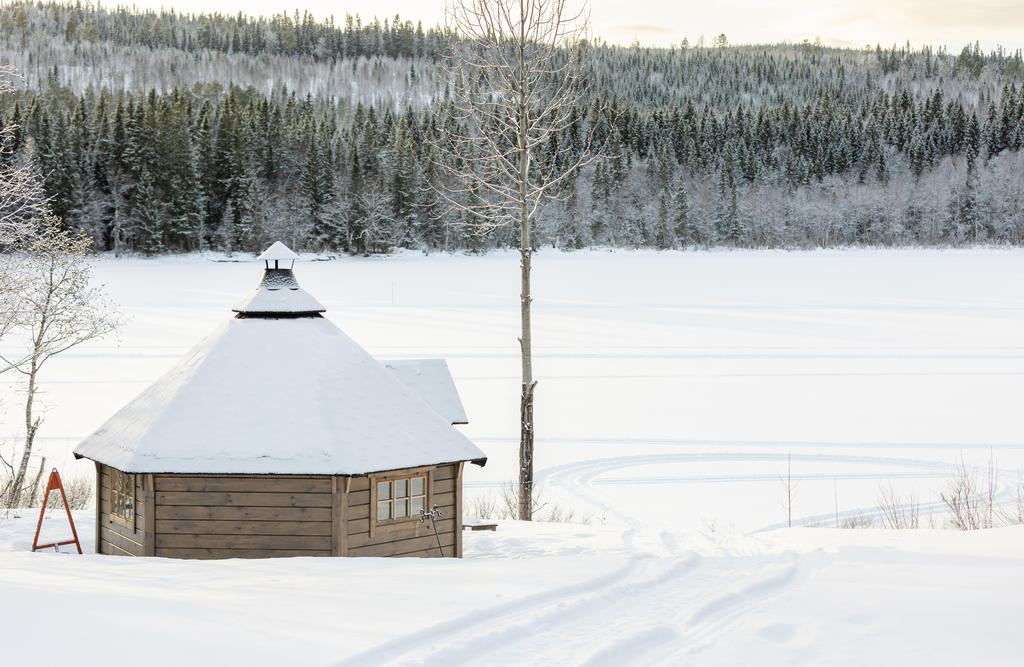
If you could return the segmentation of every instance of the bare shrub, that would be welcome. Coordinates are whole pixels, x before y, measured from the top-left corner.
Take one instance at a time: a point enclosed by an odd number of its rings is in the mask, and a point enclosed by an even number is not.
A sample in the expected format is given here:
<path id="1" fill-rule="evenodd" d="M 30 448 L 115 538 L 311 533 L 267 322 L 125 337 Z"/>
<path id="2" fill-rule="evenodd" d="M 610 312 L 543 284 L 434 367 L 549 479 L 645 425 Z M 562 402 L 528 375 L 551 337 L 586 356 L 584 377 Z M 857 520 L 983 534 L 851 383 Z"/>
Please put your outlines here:
<path id="1" fill-rule="evenodd" d="M 5 510 L 31 508 L 37 508 L 42 505 L 45 488 L 45 481 L 48 477 L 46 469 L 46 459 L 43 457 L 37 470 L 23 486 L 17 505 L 7 505 L 4 501 L 10 497 L 9 492 L 13 484 L 13 479 L 9 471 L 0 471 L 0 508 Z M 92 476 L 84 474 L 61 479 L 70 509 L 75 510 L 88 508 L 94 504 L 94 484 Z M 47 507 L 51 509 L 59 508 L 63 506 L 59 491 L 52 491 L 47 500 Z"/>
<path id="2" fill-rule="evenodd" d="M 884 526 L 891 529 L 915 529 L 919 528 L 920 505 L 912 489 L 905 498 L 898 494 L 891 482 L 879 486 L 879 491 L 877 507 Z"/>
<path id="3" fill-rule="evenodd" d="M 1020 470 L 1018 470 L 1015 488 L 1015 498 L 1014 502 L 1009 509 L 1004 508 L 1002 512 L 1002 517 L 1004 522 L 1009 525 L 1020 525 L 1024 524 L 1024 476 Z"/>
<path id="4" fill-rule="evenodd" d="M 478 494 L 469 499 L 467 505 L 464 509 L 464 514 L 481 519 L 503 519 L 508 518 L 505 514 L 492 494 Z"/>
<path id="5" fill-rule="evenodd" d="M 88 475 L 78 475 L 62 481 L 69 506 L 71 510 L 86 509 L 94 504 L 94 486 L 92 477 Z M 60 492 L 51 492 L 48 501 L 48 508 L 57 508 L 62 506 Z M 39 489 L 38 503 L 42 502 L 41 496 L 43 489 Z"/>
<path id="6" fill-rule="evenodd" d="M 3 465 L 3 469 L 0 475 L 0 490 L 4 494 L 0 498 L 0 507 L 7 509 L 12 509 L 32 507 L 38 507 L 41 492 L 40 485 L 46 465 L 46 457 L 41 457 L 40 466 L 34 475 L 23 477 L 17 489 L 15 489 L 16 479 L 15 470 L 12 463 L 0 455 L 0 461 Z"/>
<path id="7" fill-rule="evenodd" d="M 558 523 L 570 523 L 591 524 L 591 516 L 578 514 L 576 510 L 571 508 L 565 508 L 560 505 L 556 504 L 551 506 L 547 514 L 541 516 L 540 520 L 543 521 Z"/>
<path id="8" fill-rule="evenodd" d="M 990 454 L 986 479 L 983 486 L 976 470 L 968 466 L 962 458 L 955 468 L 953 478 L 949 481 L 947 490 L 939 495 L 949 511 L 951 524 L 956 528 L 962 530 L 978 530 L 994 527 L 996 515 L 995 497 L 998 473 L 993 456 Z"/>
<path id="9" fill-rule="evenodd" d="M 874 527 L 874 518 L 868 515 L 863 514 L 859 514 L 843 518 L 841 522 L 841 528 L 846 529 L 861 529 Z"/>
<path id="10" fill-rule="evenodd" d="M 496 496 L 492 491 L 485 494 L 478 494 L 467 500 L 464 510 L 466 514 L 482 519 L 498 520 L 518 518 L 519 500 L 519 486 L 513 482 L 506 482 Z M 539 488 L 534 486 L 532 495 L 532 520 L 544 522 L 589 524 L 593 521 L 590 515 L 580 513 L 575 509 L 541 500 Z"/>

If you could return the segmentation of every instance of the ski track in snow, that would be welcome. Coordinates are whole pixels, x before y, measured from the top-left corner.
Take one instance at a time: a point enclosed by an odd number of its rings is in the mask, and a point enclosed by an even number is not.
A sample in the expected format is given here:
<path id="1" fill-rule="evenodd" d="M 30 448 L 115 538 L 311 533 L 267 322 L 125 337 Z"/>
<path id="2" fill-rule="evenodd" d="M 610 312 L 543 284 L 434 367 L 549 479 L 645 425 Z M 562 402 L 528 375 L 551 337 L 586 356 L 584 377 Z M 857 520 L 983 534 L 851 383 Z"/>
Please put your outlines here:
<path id="1" fill-rule="evenodd" d="M 396 664 L 524 664 L 542 653 L 555 663 L 589 665 L 685 663 L 728 631 L 729 627 L 765 603 L 796 588 L 810 576 L 811 566 L 806 556 L 790 553 L 776 558 L 779 562 L 767 567 L 763 559 L 728 558 L 728 567 L 707 568 L 703 557 L 682 548 L 675 532 L 648 527 L 634 517 L 616 511 L 595 485 L 594 477 L 622 468 L 679 461 L 677 456 L 623 457 L 565 465 L 539 475 L 548 485 L 560 487 L 594 506 L 622 527 L 621 540 L 629 561 L 621 570 L 569 587 L 534 596 L 434 626 L 340 663 L 344 665 Z"/>

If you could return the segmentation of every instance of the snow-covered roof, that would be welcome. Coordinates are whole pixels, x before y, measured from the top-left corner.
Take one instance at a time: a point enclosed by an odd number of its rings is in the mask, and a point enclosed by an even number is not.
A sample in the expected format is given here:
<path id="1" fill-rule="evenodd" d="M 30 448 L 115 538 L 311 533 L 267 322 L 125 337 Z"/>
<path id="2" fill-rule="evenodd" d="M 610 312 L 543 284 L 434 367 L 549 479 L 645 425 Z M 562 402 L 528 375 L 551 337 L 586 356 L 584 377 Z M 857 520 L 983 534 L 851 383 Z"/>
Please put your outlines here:
<path id="1" fill-rule="evenodd" d="M 298 255 L 284 244 L 280 241 L 275 241 L 272 245 L 265 250 L 257 259 L 266 261 L 283 260 L 293 260 L 298 259 Z"/>
<path id="2" fill-rule="evenodd" d="M 255 288 L 232 309 L 245 316 L 270 316 L 279 315 L 290 316 L 325 312 L 326 308 L 315 298 L 299 286 L 292 269 L 266 269 L 259 285 Z"/>
<path id="3" fill-rule="evenodd" d="M 307 316 L 249 316 L 251 303 L 241 315 L 220 325 L 165 374 L 74 448 L 75 456 L 88 458 L 130 473 L 319 474 L 351 475 L 460 461 L 486 462 L 486 454 L 452 426 L 453 421 L 465 422 L 465 414 L 443 360 L 393 362 L 390 369 L 370 355 L 329 320 L 307 310 Z M 252 298 L 257 301 L 275 298 L 269 288 Z"/>
<path id="4" fill-rule="evenodd" d="M 445 359 L 382 360 L 385 367 L 391 371 L 405 384 L 420 396 L 442 416 L 453 424 L 467 424 L 468 420 Z"/>

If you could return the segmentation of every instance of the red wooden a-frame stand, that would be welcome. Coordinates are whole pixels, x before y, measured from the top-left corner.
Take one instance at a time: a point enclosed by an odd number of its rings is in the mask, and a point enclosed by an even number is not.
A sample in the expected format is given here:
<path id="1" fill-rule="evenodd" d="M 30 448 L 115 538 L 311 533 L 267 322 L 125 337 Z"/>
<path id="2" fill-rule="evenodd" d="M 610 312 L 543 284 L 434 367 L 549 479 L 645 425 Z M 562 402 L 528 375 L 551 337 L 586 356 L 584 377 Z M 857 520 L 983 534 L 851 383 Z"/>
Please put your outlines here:
<path id="1" fill-rule="evenodd" d="M 83 553 L 77 534 L 67 499 L 59 474 L 54 467 L 50 474 L 44 496 L 33 544 L 32 551 L 65 545 L 75 544 L 79 554 Z M 74 539 L 65 541 L 41 545 L 38 544 L 39 535 L 44 516 L 47 506 L 50 492 L 54 490 L 59 490 L 64 504 L 68 519 Z"/>

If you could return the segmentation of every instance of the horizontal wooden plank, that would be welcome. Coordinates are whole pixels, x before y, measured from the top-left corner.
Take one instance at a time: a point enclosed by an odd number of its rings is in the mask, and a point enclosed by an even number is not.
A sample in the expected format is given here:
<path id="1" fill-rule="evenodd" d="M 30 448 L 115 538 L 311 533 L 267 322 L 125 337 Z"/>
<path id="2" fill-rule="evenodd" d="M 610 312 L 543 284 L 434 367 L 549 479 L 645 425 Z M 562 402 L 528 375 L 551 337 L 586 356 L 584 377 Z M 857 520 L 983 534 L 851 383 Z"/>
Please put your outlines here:
<path id="1" fill-rule="evenodd" d="M 285 493 L 332 493 L 330 477 L 309 477 L 247 476 L 243 477 L 229 476 L 175 476 L 159 475 L 154 478 L 156 491 L 221 492 L 262 492 Z"/>
<path id="2" fill-rule="evenodd" d="M 395 556 L 433 550 L 437 551 L 437 538 L 432 534 L 427 536 L 356 547 L 349 547 L 349 556 L 374 556 L 378 557 Z M 446 556 L 453 556 L 454 535 L 450 533 L 440 535 L 441 544 Z"/>
<path id="3" fill-rule="evenodd" d="M 447 492 L 443 493 L 435 493 L 431 495 L 430 500 L 433 505 L 438 505 L 439 508 L 446 512 L 445 516 L 451 516 L 450 511 L 444 509 L 454 507 L 455 501 L 455 494 L 452 492 Z"/>
<path id="4" fill-rule="evenodd" d="M 449 478 L 451 479 L 434 480 L 434 484 L 432 490 L 434 494 L 442 494 L 454 492 L 456 482 L 454 478 Z"/>
<path id="5" fill-rule="evenodd" d="M 391 524 L 379 524 L 375 526 L 373 539 L 366 532 L 357 534 L 351 533 L 347 536 L 347 543 L 349 548 L 365 546 L 365 545 L 410 539 L 428 535 L 433 538 L 434 532 L 429 521 L 422 524 L 416 521 Z M 454 533 L 454 521 L 449 519 L 438 522 L 437 529 L 439 534 Z"/>
<path id="6" fill-rule="evenodd" d="M 349 485 L 349 492 L 351 493 L 361 491 L 367 491 L 369 487 L 369 482 L 368 477 L 362 476 L 350 478 Z"/>
<path id="7" fill-rule="evenodd" d="M 331 556 L 330 551 L 289 549 L 275 550 L 251 549 L 228 549 L 206 548 L 202 549 L 186 548 L 157 548 L 155 555 L 159 557 L 194 559 L 261 558 L 310 557 L 318 557 Z"/>
<path id="8" fill-rule="evenodd" d="M 231 535 L 332 535 L 332 527 L 330 522 L 255 521 L 195 520 L 157 520 L 155 524 L 155 533 L 160 534 Z"/>
<path id="9" fill-rule="evenodd" d="M 351 521 L 368 518 L 369 514 L 369 505 L 365 504 L 355 506 L 349 506 L 346 510 L 346 520 Z"/>
<path id="10" fill-rule="evenodd" d="M 126 556 L 137 556 L 134 552 L 123 549 L 105 540 L 101 539 L 101 546 L 100 553 L 105 555 Z"/>
<path id="11" fill-rule="evenodd" d="M 361 491 L 350 491 L 348 498 L 348 503 L 350 507 L 365 505 L 369 503 L 369 490 L 363 490 Z"/>
<path id="12" fill-rule="evenodd" d="M 410 553 L 396 554 L 389 557 L 396 558 L 441 558 L 442 556 L 435 543 L 434 548 L 430 549 L 422 550 Z M 452 551 L 455 547 L 444 546 L 444 557 L 452 557 Z"/>
<path id="13" fill-rule="evenodd" d="M 358 519 L 349 519 L 348 524 L 348 535 L 366 534 L 369 529 L 369 518 L 365 517 Z M 447 516 L 448 519 L 454 518 L 453 515 L 454 506 L 449 505 L 444 507 L 439 507 L 442 513 L 442 523 Z M 399 526 L 407 524 L 379 524 L 374 530 L 384 530 L 386 533 L 390 526 Z M 421 527 L 428 524 L 424 523 Z M 439 522 L 439 531 L 441 524 Z"/>
<path id="14" fill-rule="evenodd" d="M 156 493 L 156 506 L 167 505 L 236 506 L 255 507 L 331 507 L 332 502 L 330 493 L 308 493 L 300 494 L 278 493 L 217 493 L 164 491 Z"/>
<path id="15" fill-rule="evenodd" d="M 453 479 L 456 477 L 457 471 L 457 467 L 454 465 L 443 465 L 445 466 L 440 466 L 435 469 L 432 476 L 435 482 L 442 480 Z"/>
<path id="16" fill-rule="evenodd" d="M 102 525 L 108 529 L 121 535 L 135 542 L 142 543 L 142 530 L 133 530 L 133 524 L 130 520 L 127 525 L 121 524 L 121 519 L 117 518 L 113 519 L 108 515 L 103 518 Z M 136 527 L 142 524 L 135 524 Z"/>
<path id="17" fill-rule="evenodd" d="M 235 549 L 298 549 L 331 551 L 331 536 L 302 536 L 230 535 L 182 535 L 156 534 L 156 548 L 212 548 Z"/>
<path id="18" fill-rule="evenodd" d="M 324 522 L 331 522 L 331 508 L 315 507 L 249 507 L 227 506 L 212 507 L 177 505 L 158 505 L 155 512 L 157 521 L 166 520 L 254 521 Z"/>
<path id="19" fill-rule="evenodd" d="M 112 529 L 108 523 L 101 526 L 101 539 L 126 551 L 134 555 L 142 554 L 143 547 L 141 543 Z"/>

